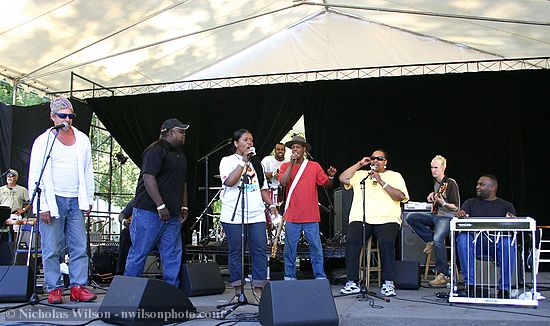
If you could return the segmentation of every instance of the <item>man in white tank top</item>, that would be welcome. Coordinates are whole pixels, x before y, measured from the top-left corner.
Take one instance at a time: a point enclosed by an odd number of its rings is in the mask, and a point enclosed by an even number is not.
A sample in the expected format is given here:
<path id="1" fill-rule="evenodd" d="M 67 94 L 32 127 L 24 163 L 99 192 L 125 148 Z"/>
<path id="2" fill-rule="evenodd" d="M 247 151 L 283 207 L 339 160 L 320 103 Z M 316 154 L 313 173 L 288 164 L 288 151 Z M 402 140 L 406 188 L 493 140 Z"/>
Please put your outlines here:
<path id="1" fill-rule="evenodd" d="M 53 122 L 54 127 L 48 129 L 35 140 L 32 148 L 29 169 L 29 190 L 31 197 L 50 148 L 53 148 L 45 166 L 43 176 L 40 182 L 41 196 L 38 204 L 38 196 L 34 199 L 32 206 L 35 213 L 39 212 L 42 251 L 46 288 L 49 293 L 48 302 L 52 304 L 63 304 L 63 281 L 59 263 L 61 252 L 66 248 L 69 255 L 70 301 L 81 301 L 85 302 L 94 300 L 97 296 L 86 288 L 88 272 L 88 258 L 86 250 L 86 242 L 85 215 L 89 216 L 92 206 L 94 191 L 94 183 L 90 141 L 86 135 L 71 125 L 76 116 L 71 101 L 61 97 L 53 99 L 50 105 L 50 118 Z"/>

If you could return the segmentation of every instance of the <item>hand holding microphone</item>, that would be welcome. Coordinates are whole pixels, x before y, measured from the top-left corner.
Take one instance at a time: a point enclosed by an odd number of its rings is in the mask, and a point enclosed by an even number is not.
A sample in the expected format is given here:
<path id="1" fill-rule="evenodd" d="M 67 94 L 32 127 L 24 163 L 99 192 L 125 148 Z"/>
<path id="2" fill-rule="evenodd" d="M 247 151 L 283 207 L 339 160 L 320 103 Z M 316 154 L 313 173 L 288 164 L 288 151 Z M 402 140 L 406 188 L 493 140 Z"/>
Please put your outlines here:
<path id="1" fill-rule="evenodd" d="M 246 152 L 244 156 L 243 157 L 243 161 L 248 162 L 252 157 L 256 155 L 255 148 L 253 147 L 248 147 Z"/>

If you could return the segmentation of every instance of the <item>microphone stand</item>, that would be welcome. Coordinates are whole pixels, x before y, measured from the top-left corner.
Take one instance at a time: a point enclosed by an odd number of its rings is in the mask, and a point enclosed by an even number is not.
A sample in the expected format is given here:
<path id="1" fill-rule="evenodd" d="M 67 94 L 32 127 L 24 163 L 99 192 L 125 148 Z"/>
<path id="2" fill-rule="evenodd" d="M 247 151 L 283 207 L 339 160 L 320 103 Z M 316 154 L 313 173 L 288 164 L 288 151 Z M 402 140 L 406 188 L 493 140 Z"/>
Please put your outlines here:
<path id="1" fill-rule="evenodd" d="M 251 182 L 245 172 L 241 177 L 241 183 L 238 188 L 239 188 L 239 193 L 232 217 L 232 221 L 235 219 L 236 212 L 238 205 L 239 199 L 243 199 L 241 201 L 241 270 L 240 291 L 237 303 L 233 304 L 233 306 L 224 313 L 222 319 L 224 319 L 230 314 L 234 311 L 241 306 L 247 305 L 258 306 L 258 304 L 248 302 L 248 301 L 244 292 L 246 283 L 245 278 L 244 267 L 245 249 L 244 244 L 245 246 L 245 225 L 244 221 L 245 215 L 245 202 L 247 199 L 245 185 Z M 218 309 L 223 308 L 229 306 L 231 302 L 227 304 L 217 306 Z M 247 172 L 250 162 L 248 160 L 245 167 Z"/>
<path id="2" fill-rule="evenodd" d="M 190 228 L 190 230 L 194 230 L 195 227 L 197 223 L 201 223 L 204 216 L 210 216 L 207 212 L 208 210 L 216 199 L 217 199 L 222 189 L 219 189 L 212 199 L 209 201 L 204 209 L 198 217 L 196 217 L 196 221 L 194 222 Z M 200 243 L 206 238 L 203 238 L 198 241 Z M 200 231 L 202 225 L 200 225 L 199 228 Z M 207 237 L 209 236 L 208 234 Z"/>
<path id="3" fill-rule="evenodd" d="M 373 292 L 369 292 L 366 285 L 367 277 L 367 259 L 370 259 L 372 257 L 367 257 L 367 251 L 366 224 L 366 189 L 365 182 L 371 176 L 370 172 L 360 183 L 361 184 L 363 203 L 362 228 L 363 255 L 362 264 L 362 280 L 360 288 L 360 295 L 358 295 L 359 301 L 368 301 L 373 300 L 368 298 L 369 293 L 373 297 L 374 297 L 387 302 L 391 302 L 389 298 L 379 296 Z"/>
<path id="4" fill-rule="evenodd" d="M 382 297 L 373 292 L 368 291 L 366 284 L 367 276 L 367 266 L 366 268 L 367 260 L 371 258 L 367 256 L 366 219 L 366 194 L 365 183 L 367 179 L 371 176 L 370 172 L 366 177 L 361 180 L 360 182 L 362 193 L 363 204 L 362 225 L 362 237 L 363 257 L 361 265 L 362 271 L 362 279 L 360 282 L 360 293 L 357 297 L 359 301 L 373 301 L 367 296 L 370 295 L 373 297 L 377 298 L 386 302 L 390 302 L 390 299 L 386 297 Z M 344 294 L 339 296 L 337 297 L 353 295 L 351 294 Z"/>
<path id="5" fill-rule="evenodd" d="M 57 130 L 49 150 L 46 147 L 45 157 L 38 179 L 30 201 L 31 204 L 34 203 L 34 199 L 37 198 L 36 204 L 37 210 L 36 217 L 36 226 L 37 230 L 40 230 L 40 206 L 41 194 L 40 183 L 42 179 L 47 163 L 50 158 L 54 143 L 58 136 L 60 130 Z M 28 303 L 33 306 L 40 304 L 47 306 L 53 307 L 57 307 L 62 309 L 73 310 L 68 307 L 63 307 L 58 305 L 54 305 L 47 303 L 42 303 L 36 291 L 37 280 L 38 270 L 37 260 L 38 254 L 38 234 L 35 237 L 34 252 L 34 270 L 33 281 L 32 286 L 33 292 Z"/>
<path id="6" fill-rule="evenodd" d="M 197 160 L 197 162 L 205 161 L 205 205 L 207 209 L 209 206 L 209 171 L 208 173 L 209 165 L 209 156 L 210 156 L 217 152 L 226 146 L 231 143 L 232 139 L 224 139 L 219 143 L 209 152 L 205 155 Z M 205 228 L 208 232 L 208 220 L 206 220 L 206 224 Z M 200 233 L 202 237 L 202 230 L 199 230 L 199 235 Z"/>

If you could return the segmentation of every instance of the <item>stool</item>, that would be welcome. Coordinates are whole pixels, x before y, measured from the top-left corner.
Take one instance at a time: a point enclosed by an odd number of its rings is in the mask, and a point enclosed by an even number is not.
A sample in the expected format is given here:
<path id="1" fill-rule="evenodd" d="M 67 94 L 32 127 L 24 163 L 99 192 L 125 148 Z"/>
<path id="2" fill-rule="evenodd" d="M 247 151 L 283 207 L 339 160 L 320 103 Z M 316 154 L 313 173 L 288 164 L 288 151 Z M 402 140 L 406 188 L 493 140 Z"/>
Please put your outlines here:
<path id="1" fill-rule="evenodd" d="M 431 251 L 427 254 L 426 255 L 425 267 L 424 274 L 424 280 L 427 281 L 428 279 L 428 275 L 430 267 L 433 266 L 435 267 L 435 261 L 432 265 L 432 254 L 434 250 L 433 246 Z M 455 263 L 454 269 L 455 267 L 455 275 L 459 276 L 458 272 L 458 268 L 456 264 Z M 450 246 L 448 245 L 446 245 L 446 249 L 449 250 L 450 250 Z"/>
<path id="2" fill-rule="evenodd" d="M 378 286 L 381 287 L 381 261 L 380 252 L 377 244 L 373 249 L 372 244 L 372 236 L 367 239 L 367 270 L 365 284 L 368 289 L 370 285 L 370 272 L 376 272 L 377 274 Z M 362 268 L 362 261 L 364 254 L 364 248 L 362 248 L 359 262 L 360 266 L 360 273 Z M 375 262 L 376 265 L 373 266 L 372 262 Z"/>

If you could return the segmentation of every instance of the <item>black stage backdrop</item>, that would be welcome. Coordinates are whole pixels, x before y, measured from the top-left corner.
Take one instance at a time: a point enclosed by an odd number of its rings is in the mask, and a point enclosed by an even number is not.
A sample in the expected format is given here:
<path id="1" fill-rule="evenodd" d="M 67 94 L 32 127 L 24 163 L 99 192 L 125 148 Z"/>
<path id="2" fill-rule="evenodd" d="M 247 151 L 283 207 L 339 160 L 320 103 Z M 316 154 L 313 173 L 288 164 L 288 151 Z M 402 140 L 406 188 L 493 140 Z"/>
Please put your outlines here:
<path id="1" fill-rule="evenodd" d="M 430 159 L 438 153 L 448 158 L 447 174 L 458 181 L 463 200 L 475 196 L 475 183 L 482 173 L 494 173 L 500 180 L 499 196 L 514 203 L 519 214 L 535 217 L 540 225 L 550 224 L 546 202 L 550 178 L 544 169 L 547 152 L 550 147 L 549 117 L 546 111 L 550 89 L 550 71 L 546 70 L 495 72 L 363 79 L 338 81 L 326 81 L 200 90 L 106 98 L 88 99 L 89 105 L 136 164 L 141 163 L 141 151 L 158 137 L 160 126 L 165 119 L 175 117 L 190 125 L 184 149 L 189 159 L 189 183 L 193 217 L 204 208 L 203 193 L 196 189 L 204 184 L 204 163 L 196 161 L 239 128 L 247 128 L 254 134 L 258 156 L 265 156 L 301 115 L 305 115 L 306 135 L 313 148 L 311 154 L 325 169 L 332 163 L 340 172 L 379 147 L 388 150 L 390 155 L 388 167 L 403 174 L 412 200 L 423 202 L 432 185 L 429 168 Z M 37 110 L 7 106 L 0 111 L 2 144 L 2 170 L 11 166 L 26 176 L 28 157 L 32 140 L 49 125 L 47 106 L 42 108 L 43 116 L 33 117 Z M 217 173 L 220 160 L 228 151 L 221 151 L 209 157 L 210 186 L 219 186 L 220 181 L 211 177 Z M 11 158 L 5 158 L 4 142 L 12 134 Z M 81 129 L 88 129 L 77 124 L 85 122 L 82 115 L 84 108 L 76 107 L 78 117 L 74 124 Z M 13 115 L 13 133 L 8 132 L 11 125 L 4 121 Z M 322 190 L 319 198 L 326 203 Z"/>
<path id="2" fill-rule="evenodd" d="M 545 187 L 550 181 L 544 170 L 544 160 L 550 144 L 549 117 L 546 110 L 550 84 L 550 72 L 546 70 L 452 74 L 311 82 L 201 90 L 109 98 L 88 99 L 90 106 L 134 161 L 139 164 L 142 149 L 157 138 L 162 121 L 172 116 L 190 124 L 185 149 L 190 161 L 190 184 L 192 191 L 203 184 L 204 164 L 195 161 L 239 128 L 252 130 L 259 156 L 265 155 L 301 115 L 305 115 L 306 135 L 313 148 L 311 154 L 325 169 L 332 163 L 340 172 L 380 146 L 390 152 L 389 168 L 403 173 L 412 200 L 424 201 L 432 186 L 429 163 L 437 153 L 448 158 L 447 174 L 458 181 L 463 200 L 475 196 L 475 183 L 482 173 L 495 174 L 500 180 L 499 196 L 514 203 L 519 215 L 531 215 L 541 224 L 550 224 L 545 203 L 548 192 Z M 210 158 L 209 175 L 217 174 L 219 161 L 225 153 L 217 153 Z M 195 191 L 196 212 L 205 206 L 200 200 L 203 195 Z M 210 179 L 210 185 L 219 185 L 220 180 Z M 319 199 L 325 202 L 322 190 Z"/>
<path id="3" fill-rule="evenodd" d="M 2 138 L 2 159 L 0 159 L 0 165 L 2 173 L 9 168 L 14 168 L 19 172 L 18 184 L 27 188 L 28 174 L 28 167 L 32 146 L 36 137 L 48 128 L 52 126 L 52 122 L 49 117 L 50 110 L 49 103 L 25 107 L 6 105 L 0 103 L 0 135 Z M 88 106 L 77 101 L 71 101 L 77 116 L 73 123 L 75 127 L 86 134 L 89 134 L 92 115 L 92 111 Z M 0 183 L 2 185 L 6 184 L 5 177 Z"/>

